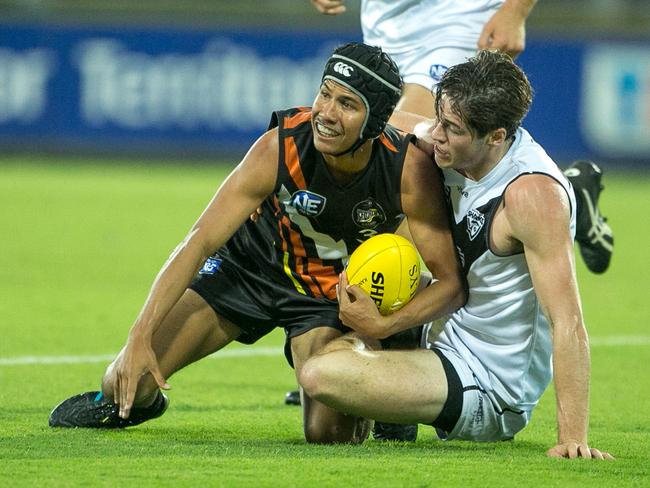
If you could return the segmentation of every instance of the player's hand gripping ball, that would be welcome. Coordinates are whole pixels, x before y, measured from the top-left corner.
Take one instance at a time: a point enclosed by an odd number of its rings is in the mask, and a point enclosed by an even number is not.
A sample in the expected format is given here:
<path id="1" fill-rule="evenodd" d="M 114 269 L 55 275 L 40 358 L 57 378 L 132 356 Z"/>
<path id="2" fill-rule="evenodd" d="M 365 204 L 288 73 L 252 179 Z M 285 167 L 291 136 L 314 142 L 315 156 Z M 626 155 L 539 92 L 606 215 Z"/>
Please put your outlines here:
<path id="1" fill-rule="evenodd" d="M 387 315 L 401 308 L 412 299 L 418 288 L 420 277 L 420 261 L 417 251 L 411 242 L 398 235 L 386 233 L 374 236 L 362 243 L 351 255 L 346 270 L 349 285 L 357 285 L 371 297 L 382 315 Z"/>

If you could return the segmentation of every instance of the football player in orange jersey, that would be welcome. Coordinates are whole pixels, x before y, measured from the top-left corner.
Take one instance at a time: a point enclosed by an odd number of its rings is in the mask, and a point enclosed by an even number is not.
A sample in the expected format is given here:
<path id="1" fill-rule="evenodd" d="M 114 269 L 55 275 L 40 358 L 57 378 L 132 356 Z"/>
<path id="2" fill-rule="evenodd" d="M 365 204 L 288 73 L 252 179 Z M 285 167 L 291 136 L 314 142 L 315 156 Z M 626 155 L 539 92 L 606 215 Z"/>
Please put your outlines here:
<path id="1" fill-rule="evenodd" d="M 286 356 L 298 376 L 305 362 L 327 344 L 350 330 L 340 322 L 336 288 L 347 258 L 359 244 L 376 233 L 394 232 L 406 216 L 416 246 L 437 280 L 383 324 L 387 336 L 451 312 L 465 301 L 464 285 L 451 236 L 440 177 L 432 160 L 413 144 L 415 138 L 386 124 L 401 94 L 402 83 L 395 63 L 380 49 L 355 42 L 338 48 L 327 62 L 319 90 L 312 108 L 298 107 L 273 113 L 270 129 L 255 142 L 236 169 L 229 175 L 185 238 L 162 267 L 120 353 L 107 368 L 100 391 L 88 392 L 66 399 L 51 412 L 49 422 L 52 427 L 118 428 L 132 426 L 162 415 L 169 404 L 167 379 L 175 372 L 235 341 L 251 344 L 278 326 L 286 331 Z M 343 414 L 305 395 L 302 402 L 305 439 L 315 443 L 362 442 L 368 435 L 370 420 Z M 249 221 L 249 215 L 258 207 L 264 209 L 257 222 Z"/>

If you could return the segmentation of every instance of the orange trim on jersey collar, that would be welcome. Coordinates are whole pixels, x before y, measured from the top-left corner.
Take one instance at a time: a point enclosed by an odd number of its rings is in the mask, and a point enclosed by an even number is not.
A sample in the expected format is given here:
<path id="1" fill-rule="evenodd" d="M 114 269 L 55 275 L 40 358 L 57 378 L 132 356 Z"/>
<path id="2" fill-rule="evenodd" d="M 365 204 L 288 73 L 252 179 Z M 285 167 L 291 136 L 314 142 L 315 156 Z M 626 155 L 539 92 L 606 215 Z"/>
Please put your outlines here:
<path id="1" fill-rule="evenodd" d="M 386 146 L 390 151 L 397 153 L 398 151 L 396 148 L 384 133 L 382 132 L 379 137 L 380 142 Z"/>
<path id="2" fill-rule="evenodd" d="M 285 151 L 284 163 L 288 170 L 290 176 L 298 189 L 306 189 L 307 185 L 301 168 L 298 150 L 293 137 L 286 137 L 284 141 Z"/>
<path id="3" fill-rule="evenodd" d="M 304 111 L 297 113 L 290 117 L 285 115 L 283 123 L 283 127 L 287 129 L 291 129 L 296 127 L 310 120 L 311 118 L 311 111 Z"/>

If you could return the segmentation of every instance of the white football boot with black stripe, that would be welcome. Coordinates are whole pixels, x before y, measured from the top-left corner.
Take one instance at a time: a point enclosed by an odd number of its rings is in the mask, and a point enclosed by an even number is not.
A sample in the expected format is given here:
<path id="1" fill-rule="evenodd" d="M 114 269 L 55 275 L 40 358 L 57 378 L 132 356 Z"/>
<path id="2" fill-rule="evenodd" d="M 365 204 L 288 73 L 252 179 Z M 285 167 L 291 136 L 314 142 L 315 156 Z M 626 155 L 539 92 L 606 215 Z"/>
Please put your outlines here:
<path id="1" fill-rule="evenodd" d="M 598 205 L 599 196 L 604 187 L 601 183 L 602 171 L 596 164 L 590 161 L 581 160 L 575 162 L 564 170 L 564 174 L 572 184 L 575 192 L 577 203 L 577 218 L 576 239 L 582 256 L 588 269 L 594 273 L 602 273 L 607 270 L 612 256 L 614 242 L 613 233 L 605 218 L 601 215 Z"/>

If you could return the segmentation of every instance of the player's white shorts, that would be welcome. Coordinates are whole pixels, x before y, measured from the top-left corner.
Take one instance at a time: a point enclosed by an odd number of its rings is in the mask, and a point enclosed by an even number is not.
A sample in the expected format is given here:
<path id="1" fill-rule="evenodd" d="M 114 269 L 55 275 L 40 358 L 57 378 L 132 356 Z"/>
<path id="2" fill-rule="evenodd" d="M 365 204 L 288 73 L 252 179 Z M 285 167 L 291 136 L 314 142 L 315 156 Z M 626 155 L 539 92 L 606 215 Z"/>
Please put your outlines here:
<path id="1" fill-rule="evenodd" d="M 394 59 L 405 82 L 419 85 L 431 90 L 447 68 L 462 63 L 476 54 L 479 38 L 486 24 L 503 4 L 502 0 L 362 0 L 361 23 L 365 43 L 379 46 Z"/>
<path id="2" fill-rule="evenodd" d="M 433 90 L 449 67 L 466 62 L 468 58 L 472 57 L 477 53 L 476 48 L 444 48 L 428 49 L 425 45 L 419 49 L 402 53 L 391 54 L 391 56 L 398 66 L 403 79 L 404 83 L 418 84 L 429 90 Z"/>
<path id="3" fill-rule="evenodd" d="M 474 441 L 498 441 L 512 439 L 516 433 L 522 430 L 527 424 L 530 417 L 530 412 L 506 408 L 501 408 L 492 401 L 487 393 L 479 387 L 478 381 L 464 360 L 452 349 L 435 346 L 449 361 L 457 372 L 463 387 L 463 400 L 461 413 L 458 422 L 451 432 L 447 433 L 438 430 L 438 435 L 444 439 L 454 439 Z"/>

